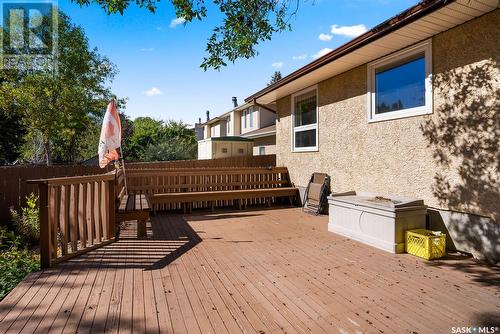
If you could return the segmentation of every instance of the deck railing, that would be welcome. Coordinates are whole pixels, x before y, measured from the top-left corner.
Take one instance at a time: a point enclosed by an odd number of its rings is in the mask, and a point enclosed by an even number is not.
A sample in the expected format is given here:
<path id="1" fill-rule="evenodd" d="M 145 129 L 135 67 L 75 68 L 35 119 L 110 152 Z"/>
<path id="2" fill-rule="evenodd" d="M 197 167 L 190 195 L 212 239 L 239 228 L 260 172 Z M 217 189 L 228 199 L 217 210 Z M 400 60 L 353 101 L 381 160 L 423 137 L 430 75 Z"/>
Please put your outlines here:
<path id="1" fill-rule="evenodd" d="M 28 181 L 33 184 L 37 184 L 39 188 L 40 247 L 41 263 L 42 268 L 49 267 L 53 264 L 96 248 L 114 240 L 115 234 L 114 222 L 115 206 L 115 189 L 114 184 L 115 176 L 113 172 L 107 174 L 76 177 L 57 178 Z"/>

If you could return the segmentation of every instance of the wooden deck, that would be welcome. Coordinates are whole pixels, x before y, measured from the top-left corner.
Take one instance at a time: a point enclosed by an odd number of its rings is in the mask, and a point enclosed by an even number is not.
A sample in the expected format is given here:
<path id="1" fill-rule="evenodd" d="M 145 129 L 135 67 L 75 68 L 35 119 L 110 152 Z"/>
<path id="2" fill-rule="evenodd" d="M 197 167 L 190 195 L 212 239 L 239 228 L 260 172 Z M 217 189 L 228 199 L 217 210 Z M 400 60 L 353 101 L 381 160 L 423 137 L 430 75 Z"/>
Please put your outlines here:
<path id="1" fill-rule="evenodd" d="M 296 208 L 271 210 L 221 211 L 188 215 L 170 214 L 153 217 L 147 240 L 135 239 L 135 224 L 129 223 L 120 241 L 29 276 L 0 303 L 0 332 L 25 333 L 43 332 L 92 333 L 106 332 L 217 333 L 296 333 L 451 333 L 451 326 L 475 326 L 498 325 L 500 317 L 500 269 L 478 265 L 469 259 L 455 258 L 432 262 L 427 262 L 408 255 L 393 255 L 327 232 L 327 217 L 313 217 Z"/>

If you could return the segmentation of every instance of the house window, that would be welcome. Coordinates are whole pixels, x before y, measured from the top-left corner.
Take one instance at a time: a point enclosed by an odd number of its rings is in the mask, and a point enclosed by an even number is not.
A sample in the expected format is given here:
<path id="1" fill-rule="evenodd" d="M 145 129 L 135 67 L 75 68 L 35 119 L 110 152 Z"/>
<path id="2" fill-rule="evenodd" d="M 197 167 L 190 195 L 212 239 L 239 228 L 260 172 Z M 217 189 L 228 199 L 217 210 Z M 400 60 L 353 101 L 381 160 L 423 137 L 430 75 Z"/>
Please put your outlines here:
<path id="1" fill-rule="evenodd" d="M 222 148 L 222 153 L 228 153 L 228 149 L 226 148 Z"/>
<path id="2" fill-rule="evenodd" d="M 247 110 L 245 110 L 243 112 L 244 126 L 245 130 L 247 127 Z"/>
<path id="3" fill-rule="evenodd" d="M 239 154 L 243 154 L 244 153 L 244 149 L 243 148 L 239 148 L 238 151 Z"/>
<path id="4" fill-rule="evenodd" d="M 249 127 L 252 128 L 253 128 L 253 122 L 254 124 L 253 117 L 254 113 L 253 112 L 253 107 L 250 107 L 249 110 Z"/>
<path id="5" fill-rule="evenodd" d="M 231 127 L 231 115 L 228 115 L 227 120 L 227 133 L 228 133 L 232 132 L 230 131 Z"/>
<path id="6" fill-rule="evenodd" d="M 318 147 L 317 143 L 318 139 L 318 126 L 317 119 L 318 115 L 317 98 L 317 90 L 315 87 L 314 89 L 304 92 L 297 93 L 292 96 L 293 105 L 292 120 L 293 127 L 292 128 L 292 150 L 297 152 L 304 151 L 316 151 Z"/>
<path id="7" fill-rule="evenodd" d="M 263 146 L 259 147 L 259 155 L 265 155 L 265 148 L 266 147 Z"/>
<path id="8" fill-rule="evenodd" d="M 431 42 L 429 40 L 369 64 L 368 67 L 368 81 L 369 85 L 368 90 L 368 112 L 370 121 L 378 121 L 420 115 L 432 113 L 431 54 Z"/>

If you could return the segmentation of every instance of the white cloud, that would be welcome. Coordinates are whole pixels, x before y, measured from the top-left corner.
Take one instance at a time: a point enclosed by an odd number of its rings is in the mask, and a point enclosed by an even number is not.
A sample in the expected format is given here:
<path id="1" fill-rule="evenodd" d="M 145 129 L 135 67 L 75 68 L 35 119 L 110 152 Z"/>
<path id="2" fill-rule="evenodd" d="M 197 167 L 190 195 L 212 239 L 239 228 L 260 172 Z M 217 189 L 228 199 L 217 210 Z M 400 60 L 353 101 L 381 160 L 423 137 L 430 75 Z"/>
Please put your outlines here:
<path id="1" fill-rule="evenodd" d="M 324 48 L 320 50 L 315 54 L 311 56 L 314 59 L 316 59 L 321 57 L 325 55 L 334 49 L 328 48 Z"/>
<path id="2" fill-rule="evenodd" d="M 148 96 L 151 96 L 162 95 L 163 93 L 160 89 L 156 87 L 152 87 L 151 89 L 145 91 L 144 94 Z"/>
<path id="3" fill-rule="evenodd" d="M 328 34 L 321 33 L 318 37 L 319 40 L 324 41 L 330 41 L 333 37 L 332 35 Z"/>
<path id="4" fill-rule="evenodd" d="M 366 26 L 364 24 L 360 24 L 358 25 L 348 26 L 344 26 L 332 25 L 331 28 L 331 33 L 335 35 L 337 35 L 354 38 L 366 32 L 367 30 Z"/>
<path id="5" fill-rule="evenodd" d="M 279 69 L 283 67 L 284 65 L 284 63 L 282 62 L 274 62 L 273 64 L 272 62 L 272 67 L 278 68 Z"/>
<path id="6" fill-rule="evenodd" d="M 295 60 L 303 60 L 307 58 L 307 54 L 301 54 L 303 55 L 293 56 L 292 59 Z"/>
<path id="7" fill-rule="evenodd" d="M 186 19 L 182 17 L 178 18 L 176 18 L 171 20 L 170 24 L 170 28 L 174 28 L 178 25 L 183 24 L 186 22 Z"/>
<path id="8" fill-rule="evenodd" d="M 151 47 L 149 48 L 144 48 L 138 49 L 142 52 L 150 52 L 155 50 L 155 49 Z"/>

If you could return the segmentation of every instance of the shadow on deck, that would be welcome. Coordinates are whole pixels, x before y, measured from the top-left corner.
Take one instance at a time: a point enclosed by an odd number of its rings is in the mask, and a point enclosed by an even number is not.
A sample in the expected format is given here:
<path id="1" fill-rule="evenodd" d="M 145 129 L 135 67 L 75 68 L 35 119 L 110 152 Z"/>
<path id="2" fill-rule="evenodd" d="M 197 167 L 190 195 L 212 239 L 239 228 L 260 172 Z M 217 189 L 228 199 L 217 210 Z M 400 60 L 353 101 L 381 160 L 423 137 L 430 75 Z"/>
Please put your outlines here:
<path id="1" fill-rule="evenodd" d="M 439 333 L 450 332 L 452 326 L 495 326 L 500 318 L 500 273 L 496 268 L 483 266 L 467 258 L 452 258 L 430 262 L 405 254 L 394 255 L 356 242 L 327 231 L 327 217 L 305 215 L 300 208 L 269 210 L 197 212 L 189 215 L 173 214 L 158 214 L 148 225 L 148 239 L 137 239 L 136 223 L 125 224 L 119 241 L 53 267 L 30 275 L 0 303 L 0 332 L 89 332 L 246 333 Z"/>

